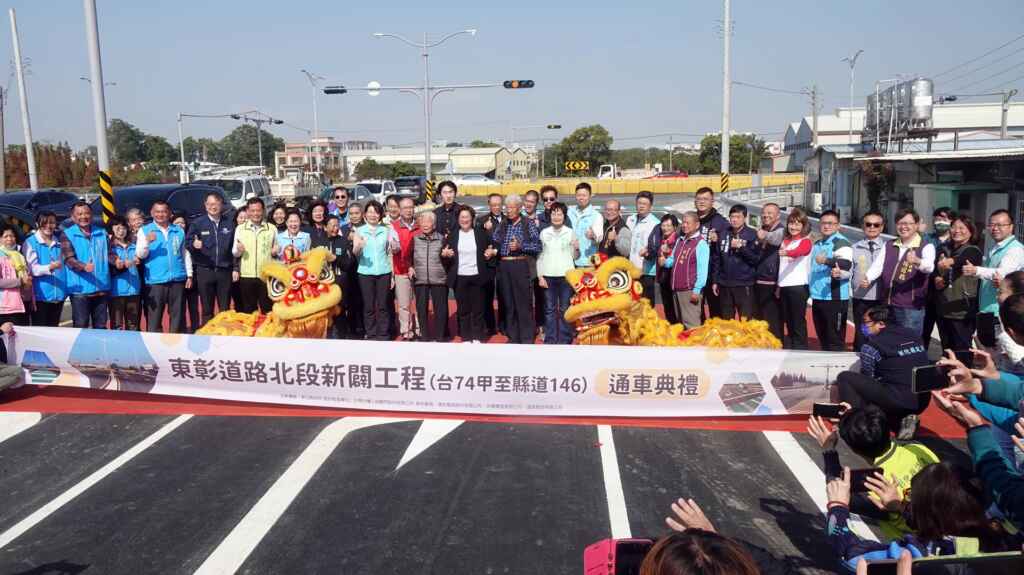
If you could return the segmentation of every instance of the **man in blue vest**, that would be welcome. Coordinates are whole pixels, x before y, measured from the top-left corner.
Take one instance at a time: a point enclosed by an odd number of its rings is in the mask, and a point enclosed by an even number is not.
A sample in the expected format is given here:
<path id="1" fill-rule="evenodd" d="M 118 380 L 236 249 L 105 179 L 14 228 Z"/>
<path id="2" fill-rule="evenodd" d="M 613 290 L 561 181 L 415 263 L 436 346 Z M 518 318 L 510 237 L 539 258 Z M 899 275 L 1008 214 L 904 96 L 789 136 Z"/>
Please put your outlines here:
<path id="1" fill-rule="evenodd" d="M 204 203 L 206 214 L 195 219 L 189 226 L 187 238 L 194 268 L 194 276 L 202 305 L 202 320 L 201 325 L 205 325 L 214 315 L 214 301 L 221 312 L 228 310 L 231 290 L 234 259 L 232 255 L 234 226 L 230 219 L 222 215 L 223 201 L 217 193 L 211 192 L 206 195 Z"/>
<path id="2" fill-rule="evenodd" d="M 812 300 L 812 317 L 816 333 L 823 351 L 844 351 L 848 303 L 850 296 L 850 280 L 852 264 L 852 246 L 848 239 L 839 232 L 839 218 L 837 212 L 830 210 L 825 210 L 820 217 L 820 231 L 822 238 L 815 242 L 811 253 L 812 260 L 809 278 L 810 295 Z"/>
<path id="3" fill-rule="evenodd" d="M 144 278 L 148 291 L 145 299 L 147 330 L 151 332 L 161 332 L 162 322 L 166 310 L 169 316 L 169 333 L 179 333 L 183 332 L 183 296 L 189 274 L 186 267 L 186 248 L 185 233 L 181 228 L 170 224 L 171 209 L 168 203 L 159 199 L 151 207 L 152 222 L 143 226 L 139 231 L 136 243 L 136 255 L 143 261 Z"/>
<path id="4" fill-rule="evenodd" d="M 83 201 L 74 203 L 71 214 L 71 218 L 74 224 L 66 229 L 61 240 L 61 253 L 66 267 L 67 290 L 71 297 L 73 327 L 80 328 L 107 329 L 108 317 L 107 295 L 110 289 L 110 282 L 107 234 L 103 228 L 92 225 L 92 213 L 89 204 Z"/>
<path id="5" fill-rule="evenodd" d="M 33 280 L 34 307 L 31 317 L 32 325 L 39 326 L 57 327 L 67 294 L 66 272 L 61 255 L 61 247 L 57 235 L 57 218 L 52 211 L 45 210 L 38 213 L 36 219 L 37 230 L 28 237 L 23 245 L 23 252 Z"/>
<path id="6" fill-rule="evenodd" d="M 998 289 L 995 282 L 1005 276 L 1024 267 L 1024 247 L 1015 237 L 1013 220 L 1008 211 L 1001 209 L 993 212 L 989 217 L 988 228 L 993 244 L 985 256 L 983 266 L 979 267 L 967 263 L 962 267 L 963 275 L 980 277 L 981 281 L 979 292 L 979 312 L 977 320 L 977 335 L 981 344 L 992 349 L 996 344 L 996 338 L 1001 328 L 998 314 L 999 304 L 997 299 Z"/>

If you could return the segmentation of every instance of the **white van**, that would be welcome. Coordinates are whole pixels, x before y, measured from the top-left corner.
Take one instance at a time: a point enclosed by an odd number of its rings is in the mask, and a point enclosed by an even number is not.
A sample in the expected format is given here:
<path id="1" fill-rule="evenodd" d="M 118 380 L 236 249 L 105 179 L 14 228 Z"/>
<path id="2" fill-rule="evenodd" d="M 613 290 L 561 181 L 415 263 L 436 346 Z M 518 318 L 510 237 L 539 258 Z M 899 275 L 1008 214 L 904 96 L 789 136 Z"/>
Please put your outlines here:
<path id="1" fill-rule="evenodd" d="M 261 176 L 221 176 L 221 177 L 201 179 L 192 183 L 212 185 L 225 189 L 225 195 L 235 209 L 242 209 L 250 198 L 256 197 L 262 199 L 267 206 L 273 203 L 271 188 L 268 178 Z"/>

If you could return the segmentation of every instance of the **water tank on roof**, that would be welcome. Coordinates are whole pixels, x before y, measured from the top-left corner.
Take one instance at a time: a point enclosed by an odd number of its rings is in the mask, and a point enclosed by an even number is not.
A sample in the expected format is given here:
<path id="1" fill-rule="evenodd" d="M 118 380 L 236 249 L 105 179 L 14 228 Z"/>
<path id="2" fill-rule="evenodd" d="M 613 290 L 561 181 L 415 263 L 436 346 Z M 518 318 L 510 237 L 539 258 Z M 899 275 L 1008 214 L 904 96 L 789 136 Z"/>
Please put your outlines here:
<path id="1" fill-rule="evenodd" d="M 910 116 L 912 128 L 930 128 L 932 124 L 933 103 L 934 85 L 932 80 L 925 78 L 918 78 L 910 82 L 911 102 L 911 112 Z"/>

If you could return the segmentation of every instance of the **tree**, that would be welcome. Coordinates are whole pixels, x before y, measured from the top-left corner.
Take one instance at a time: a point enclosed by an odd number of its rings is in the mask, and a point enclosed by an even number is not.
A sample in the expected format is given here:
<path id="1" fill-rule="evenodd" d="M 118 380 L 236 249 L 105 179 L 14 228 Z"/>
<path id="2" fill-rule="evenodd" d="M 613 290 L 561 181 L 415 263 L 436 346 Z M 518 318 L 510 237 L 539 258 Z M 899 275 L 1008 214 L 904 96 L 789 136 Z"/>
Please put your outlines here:
<path id="1" fill-rule="evenodd" d="M 397 162 L 390 167 L 389 179 L 394 179 L 400 177 L 413 176 L 422 175 L 423 171 L 408 163 L 404 162 Z"/>
<path id="2" fill-rule="evenodd" d="M 146 135 L 143 140 L 143 155 L 146 162 L 153 163 L 167 164 L 178 159 L 175 147 L 170 144 L 163 136 Z"/>
<path id="3" fill-rule="evenodd" d="M 244 124 L 236 128 L 219 142 L 225 156 L 221 163 L 240 165 L 259 165 L 259 154 L 257 128 L 248 124 Z M 262 141 L 263 166 L 273 165 L 274 159 L 274 152 L 284 149 L 284 140 L 274 136 L 265 130 L 260 130 L 260 137 Z"/>
<path id="4" fill-rule="evenodd" d="M 496 143 L 487 141 L 483 141 L 478 139 L 472 141 L 469 145 L 470 148 L 480 148 L 501 147 Z"/>
<path id="5" fill-rule="evenodd" d="M 112 162 L 123 164 L 131 164 L 144 161 L 144 140 L 147 135 L 131 124 L 121 119 L 113 119 L 108 126 L 107 135 Z"/>
<path id="6" fill-rule="evenodd" d="M 558 147 L 557 153 L 562 162 L 569 161 L 589 161 L 591 174 L 596 173 L 600 165 L 611 161 L 612 155 L 611 147 L 613 140 L 607 130 L 598 124 L 577 129 L 562 140 Z"/>
<path id="7" fill-rule="evenodd" d="M 862 163 L 862 178 L 867 192 L 870 211 L 881 211 L 880 201 L 883 195 L 887 195 L 892 188 L 895 178 L 895 171 L 892 163 L 875 160 Z"/>
<path id="8" fill-rule="evenodd" d="M 761 158 L 766 155 L 767 150 L 764 142 L 753 135 L 743 135 L 738 134 L 730 136 L 730 154 L 729 169 L 730 173 L 744 173 L 750 171 L 751 161 L 751 145 L 753 145 L 753 164 L 756 168 Z M 706 136 L 701 142 L 701 148 L 699 156 L 701 173 L 708 174 L 719 173 L 721 166 L 721 138 L 719 134 Z"/>
<path id="9" fill-rule="evenodd" d="M 390 172 L 388 167 L 380 164 L 371 158 L 366 158 L 356 165 L 354 170 L 354 174 L 357 180 L 380 179 L 388 178 Z"/>
<path id="10" fill-rule="evenodd" d="M 218 141 L 208 138 L 203 138 L 195 139 L 188 137 L 183 140 L 186 162 L 207 161 L 218 163 L 224 163 L 226 156 Z"/>

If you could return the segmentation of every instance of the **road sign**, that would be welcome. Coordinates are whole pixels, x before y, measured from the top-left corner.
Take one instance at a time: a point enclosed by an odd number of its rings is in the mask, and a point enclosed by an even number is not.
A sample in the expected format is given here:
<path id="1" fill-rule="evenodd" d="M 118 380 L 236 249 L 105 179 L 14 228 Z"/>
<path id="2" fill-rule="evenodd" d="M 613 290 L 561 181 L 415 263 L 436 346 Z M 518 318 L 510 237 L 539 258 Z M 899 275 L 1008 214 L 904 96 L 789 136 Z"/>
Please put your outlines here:
<path id="1" fill-rule="evenodd" d="M 372 96 L 376 96 L 380 94 L 380 90 L 381 86 L 380 82 L 376 81 L 370 81 L 367 85 L 367 91 L 368 95 Z"/>
<path id="2" fill-rule="evenodd" d="M 580 161 L 569 161 L 565 162 L 564 167 L 565 171 L 585 171 L 589 170 L 589 161 Z"/>

